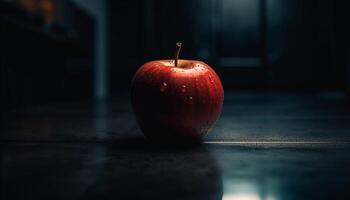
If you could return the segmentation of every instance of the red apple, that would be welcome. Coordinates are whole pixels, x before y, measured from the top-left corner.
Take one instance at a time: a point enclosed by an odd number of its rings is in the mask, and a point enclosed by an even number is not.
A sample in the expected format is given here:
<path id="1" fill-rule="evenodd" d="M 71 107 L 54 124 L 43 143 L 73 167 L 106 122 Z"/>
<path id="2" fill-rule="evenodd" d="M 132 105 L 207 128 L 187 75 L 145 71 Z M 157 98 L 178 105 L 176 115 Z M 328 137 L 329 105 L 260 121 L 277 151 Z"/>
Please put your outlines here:
<path id="1" fill-rule="evenodd" d="M 206 135 L 212 126 L 217 120 L 221 112 L 224 96 L 223 88 L 220 79 L 213 69 L 203 62 L 192 60 L 178 60 L 178 55 L 181 47 L 181 43 L 177 43 L 177 48 L 175 60 L 161 60 L 148 62 L 138 69 L 132 81 L 131 96 L 132 104 L 135 115 L 140 127 L 147 138 L 158 142 L 174 143 L 191 142 L 196 142 Z"/>

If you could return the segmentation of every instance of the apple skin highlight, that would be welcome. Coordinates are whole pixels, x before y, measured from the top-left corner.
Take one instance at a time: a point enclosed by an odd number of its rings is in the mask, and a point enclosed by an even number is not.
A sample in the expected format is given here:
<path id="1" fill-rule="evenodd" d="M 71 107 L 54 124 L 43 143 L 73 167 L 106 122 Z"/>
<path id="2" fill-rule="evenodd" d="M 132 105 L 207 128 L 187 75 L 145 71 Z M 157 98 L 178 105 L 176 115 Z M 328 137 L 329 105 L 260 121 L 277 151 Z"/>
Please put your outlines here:
<path id="1" fill-rule="evenodd" d="M 176 59 L 166 60 L 152 61 L 145 64 L 137 71 L 132 81 L 131 94 L 132 107 L 138 123 L 145 136 L 152 141 L 167 143 L 188 143 L 199 142 L 208 132 L 220 116 L 221 111 L 224 99 L 224 91 L 220 79 L 213 69 L 203 62 L 192 60 L 180 60 Z"/>

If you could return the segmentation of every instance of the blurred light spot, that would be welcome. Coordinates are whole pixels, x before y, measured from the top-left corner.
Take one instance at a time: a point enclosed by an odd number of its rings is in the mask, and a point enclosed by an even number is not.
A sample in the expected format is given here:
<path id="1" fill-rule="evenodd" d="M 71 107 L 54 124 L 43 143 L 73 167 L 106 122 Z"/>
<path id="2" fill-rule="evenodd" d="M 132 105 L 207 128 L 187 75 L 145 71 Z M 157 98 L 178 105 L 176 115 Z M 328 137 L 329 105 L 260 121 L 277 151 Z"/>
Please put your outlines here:
<path id="1" fill-rule="evenodd" d="M 253 194 L 233 194 L 229 195 L 225 195 L 223 196 L 223 200 L 260 200 L 260 199 L 257 195 Z"/>
<path id="2" fill-rule="evenodd" d="M 224 195 L 222 199 L 223 200 L 275 200 L 275 198 L 271 197 L 261 198 L 256 194 L 227 194 L 229 195 Z"/>

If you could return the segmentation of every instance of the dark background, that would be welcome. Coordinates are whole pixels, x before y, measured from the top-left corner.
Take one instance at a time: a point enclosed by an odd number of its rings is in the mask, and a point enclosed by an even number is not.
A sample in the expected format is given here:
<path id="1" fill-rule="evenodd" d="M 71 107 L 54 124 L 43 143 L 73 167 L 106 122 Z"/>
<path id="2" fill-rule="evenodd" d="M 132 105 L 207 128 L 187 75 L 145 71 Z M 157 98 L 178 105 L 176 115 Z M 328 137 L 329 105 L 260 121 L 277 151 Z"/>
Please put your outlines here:
<path id="1" fill-rule="evenodd" d="M 312 0 L 308 1 L 296 0 L 174 0 L 169 1 L 155 0 L 103 1 L 91 0 L 85 1 L 77 0 L 51 1 L 55 7 L 55 25 L 48 30 L 40 8 L 34 11 L 20 5 L 24 2 L 42 2 L 33 0 L 2 1 L 1 6 L 1 91 L 2 110 L 10 110 L 17 107 L 76 99 L 93 98 L 104 98 L 117 95 L 118 91 L 127 91 L 134 73 L 144 63 L 150 60 L 173 58 L 175 42 L 180 41 L 185 45 L 181 53 L 181 58 L 201 60 L 212 66 L 221 77 L 225 90 L 302 91 L 312 92 L 323 91 L 347 91 L 350 86 L 349 70 L 350 66 L 349 51 L 349 4 L 345 1 Z"/>
<path id="2" fill-rule="evenodd" d="M 182 41 L 185 45 L 181 56 L 185 58 L 202 60 L 210 64 L 220 75 L 223 81 L 225 89 L 317 90 L 344 90 L 346 86 L 346 67 L 349 55 L 349 30 L 347 22 L 349 5 L 340 1 L 314 0 L 310 1 L 294 0 L 281 1 L 277 0 L 215 0 L 167 1 L 156 0 L 152 1 L 131 1 L 127 2 L 111 1 L 111 46 L 113 72 L 113 80 L 125 86 L 137 68 L 145 61 L 155 59 L 172 57 L 175 41 Z M 124 80 L 117 79 L 117 74 L 127 74 Z M 116 83 L 112 87 L 120 85 Z"/>
<path id="3" fill-rule="evenodd" d="M 325 199 L 339 200 L 350 199 L 350 100 L 350 60 L 349 1 L 313 0 L 98 0 L 0 0 L 0 199 L 163 199 L 238 200 L 247 199 L 276 200 Z M 225 91 L 225 100 L 220 118 L 207 136 L 202 138 L 201 145 L 177 149 L 170 145 L 171 140 L 163 142 L 160 146 L 147 142 L 131 110 L 129 90 L 132 76 L 143 63 L 152 60 L 170 58 L 174 55 L 175 45 L 179 40 L 183 43 L 181 58 L 201 60 L 211 65 L 221 77 Z"/>

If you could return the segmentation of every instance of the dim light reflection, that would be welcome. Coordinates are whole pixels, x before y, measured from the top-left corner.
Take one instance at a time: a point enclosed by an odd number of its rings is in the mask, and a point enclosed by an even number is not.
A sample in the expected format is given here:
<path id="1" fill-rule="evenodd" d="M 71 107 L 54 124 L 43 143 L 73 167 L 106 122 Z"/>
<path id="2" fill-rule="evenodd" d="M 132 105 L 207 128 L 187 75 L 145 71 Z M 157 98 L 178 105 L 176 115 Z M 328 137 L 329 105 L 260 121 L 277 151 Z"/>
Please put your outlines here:
<path id="1" fill-rule="evenodd" d="M 224 182 L 224 193 L 222 199 L 223 200 L 277 200 L 273 194 L 271 188 L 264 179 L 251 177 L 243 178 L 244 177 L 235 179 L 235 181 L 231 180 L 223 180 Z"/>
<path id="2" fill-rule="evenodd" d="M 259 196 L 258 196 L 255 194 L 232 194 L 228 195 L 225 195 L 223 196 L 223 200 L 260 200 Z"/>
<path id="3" fill-rule="evenodd" d="M 276 200 L 275 198 L 271 197 L 261 198 L 256 194 L 227 194 L 229 195 L 224 195 L 222 199 L 223 200 Z"/>

